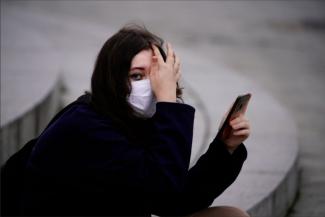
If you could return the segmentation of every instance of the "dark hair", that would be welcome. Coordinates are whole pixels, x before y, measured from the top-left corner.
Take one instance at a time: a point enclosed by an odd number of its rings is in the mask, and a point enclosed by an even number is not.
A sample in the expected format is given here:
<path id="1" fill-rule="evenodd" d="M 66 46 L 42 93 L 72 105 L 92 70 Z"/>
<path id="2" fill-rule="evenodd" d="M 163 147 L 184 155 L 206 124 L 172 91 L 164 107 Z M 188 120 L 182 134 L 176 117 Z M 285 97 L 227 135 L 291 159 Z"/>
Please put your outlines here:
<path id="1" fill-rule="evenodd" d="M 97 58 L 91 80 L 91 103 L 95 110 L 100 113 L 108 116 L 115 122 L 121 126 L 127 123 L 131 120 L 138 119 L 139 117 L 136 112 L 127 101 L 127 98 L 131 91 L 131 87 L 129 79 L 129 71 L 133 57 L 141 51 L 147 49 L 151 49 L 151 44 L 157 45 L 164 59 L 166 59 L 166 55 L 163 49 L 162 50 L 164 40 L 150 32 L 143 26 L 133 24 L 129 24 L 124 27 L 106 41 L 99 53 Z M 182 92 L 177 83 L 177 97 L 181 99 Z"/>

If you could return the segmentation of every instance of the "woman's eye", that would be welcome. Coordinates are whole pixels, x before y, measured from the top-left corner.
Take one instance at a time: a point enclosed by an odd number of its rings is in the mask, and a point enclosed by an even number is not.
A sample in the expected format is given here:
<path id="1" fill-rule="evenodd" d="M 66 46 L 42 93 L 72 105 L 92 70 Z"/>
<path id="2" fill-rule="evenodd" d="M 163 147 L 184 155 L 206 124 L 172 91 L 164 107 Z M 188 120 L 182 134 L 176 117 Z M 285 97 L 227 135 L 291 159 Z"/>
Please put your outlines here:
<path id="1" fill-rule="evenodd" d="M 134 73 L 130 75 L 131 79 L 134 81 L 142 80 L 143 79 L 143 75 L 140 73 Z"/>

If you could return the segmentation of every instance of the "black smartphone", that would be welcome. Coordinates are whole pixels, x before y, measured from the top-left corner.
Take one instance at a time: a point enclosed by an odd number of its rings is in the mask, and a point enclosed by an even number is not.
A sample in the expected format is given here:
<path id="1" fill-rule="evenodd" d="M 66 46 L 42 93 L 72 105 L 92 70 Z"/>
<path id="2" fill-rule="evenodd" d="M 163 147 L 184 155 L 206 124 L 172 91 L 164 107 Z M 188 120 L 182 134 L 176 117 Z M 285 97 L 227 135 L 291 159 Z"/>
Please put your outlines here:
<path id="1" fill-rule="evenodd" d="M 236 99 L 227 116 L 224 120 L 218 132 L 217 137 L 217 138 L 221 138 L 226 137 L 228 136 L 231 130 L 230 123 L 230 121 L 234 119 L 240 115 L 241 114 L 245 114 L 245 113 L 247 109 L 248 103 L 251 97 L 251 94 L 249 93 L 244 95 L 239 95 Z"/>

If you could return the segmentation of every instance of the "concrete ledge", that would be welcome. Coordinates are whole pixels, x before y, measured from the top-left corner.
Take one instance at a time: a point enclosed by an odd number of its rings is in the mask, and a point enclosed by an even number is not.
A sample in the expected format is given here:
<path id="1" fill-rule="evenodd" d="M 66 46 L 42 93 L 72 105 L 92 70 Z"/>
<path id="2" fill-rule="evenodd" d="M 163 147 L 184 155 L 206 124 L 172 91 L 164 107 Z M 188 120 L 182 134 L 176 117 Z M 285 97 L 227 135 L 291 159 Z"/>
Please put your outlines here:
<path id="1" fill-rule="evenodd" d="M 39 135 L 47 124 L 55 114 L 61 106 L 61 93 L 62 81 L 58 78 L 54 86 L 44 98 L 39 101 L 41 102 L 30 109 L 30 110 L 20 115 L 10 122 L 1 127 L 0 132 L 0 148 L 1 152 L 0 159 L 0 163 L 3 164 L 9 157 L 23 146 L 26 142 L 35 137 Z"/>
<path id="2" fill-rule="evenodd" d="M 185 49 L 177 48 L 177 52 L 182 58 L 182 68 L 185 90 L 185 102 L 192 104 L 197 108 L 194 139 L 191 163 L 192 166 L 198 158 L 206 149 L 217 131 L 219 122 L 237 95 L 250 91 L 253 95 L 247 114 L 252 124 L 253 132 L 246 144 L 249 156 L 238 179 L 219 197 L 214 201 L 213 206 L 224 205 L 237 206 L 248 211 L 252 216 L 263 217 L 273 216 L 277 217 L 284 216 L 295 197 L 298 186 L 298 167 L 297 163 L 298 153 L 296 126 L 290 115 L 283 106 L 261 87 L 257 84 L 222 66 L 220 62 L 207 61 L 204 53 L 200 55 Z M 67 17 L 53 16 L 46 17 L 51 21 L 40 24 L 38 28 L 43 28 L 49 23 L 60 23 L 62 28 L 69 29 L 74 26 L 80 26 L 80 19 L 66 19 L 71 14 L 66 14 Z M 84 22 L 82 28 L 78 29 L 78 33 L 95 32 L 84 41 L 90 44 L 97 42 L 104 34 L 100 31 L 87 31 L 87 29 L 96 26 L 101 29 L 97 22 L 93 21 L 87 28 Z M 73 73 L 78 74 L 88 66 L 83 60 L 79 66 L 72 66 L 68 69 Z M 10 128 L 7 138 L 13 138 L 19 133 L 16 125 L 8 126 Z M 70 32 L 64 39 L 66 43 L 75 41 L 74 32 Z M 80 90 L 80 84 L 84 79 L 80 78 L 74 87 L 67 86 L 74 90 Z M 80 56 L 82 52 L 74 53 L 68 49 L 64 51 L 74 56 Z M 35 113 L 26 116 L 31 120 L 35 118 Z M 53 33 L 48 36 L 57 39 L 57 35 Z M 19 12 L 14 18 L 20 17 Z M 46 19 L 45 11 L 42 16 Z M 108 27 L 101 26 L 104 30 Z M 45 78 L 37 78 L 42 81 Z M 48 109 L 44 106 L 44 112 Z"/>
<path id="3" fill-rule="evenodd" d="M 7 6 L 8 2 L 1 2 L 1 6 L 6 7 L 6 9 L 1 11 L 1 97 L 0 148 L 0 162 L 1 164 L 6 160 L 25 143 L 39 134 L 59 108 L 61 100 L 61 94 L 62 80 L 59 75 L 61 71 L 59 57 L 50 40 L 38 27 L 29 22 L 28 13 L 27 15 L 21 11 L 15 11 L 14 8 Z"/>
<path id="4" fill-rule="evenodd" d="M 249 105 L 247 115 L 250 120 L 252 127 L 252 135 L 245 143 L 248 150 L 248 158 L 243 167 L 242 171 L 236 181 L 220 196 L 215 200 L 212 206 L 226 205 L 239 207 L 247 211 L 251 216 L 262 217 L 284 217 L 291 206 L 296 196 L 298 189 L 298 143 L 297 138 L 296 125 L 289 113 L 283 106 L 261 87 L 253 82 L 224 66 L 220 63 L 211 62 L 205 59 L 201 58 L 187 50 L 183 50 L 177 49 L 183 58 L 183 71 L 183 75 L 186 100 L 196 106 L 198 116 L 195 121 L 194 130 L 201 133 L 194 135 L 192 163 L 192 166 L 202 153 L 207 149 L 209 144 L 205 141 L 212 141 L 217 131 L 220 120 L 231 104 L 237 95 L 249 92 L 253 94 L 252 100 Z"/>
<path id="5" fill-rule="evenodd" d="M 254 206 L 247 210 L 247 211 L 252 217 L 256 216 L 257 217 L 282 217 L 286 216 L 287 211 L 292 206 L 297 194 L 299 186 L 298 179 L 299 181 L 299 174 L 298 157 L 281 182 L 277 185 L 275 189 L 267 195 L 266 194 L 265 198 L 255 204 Z"/>

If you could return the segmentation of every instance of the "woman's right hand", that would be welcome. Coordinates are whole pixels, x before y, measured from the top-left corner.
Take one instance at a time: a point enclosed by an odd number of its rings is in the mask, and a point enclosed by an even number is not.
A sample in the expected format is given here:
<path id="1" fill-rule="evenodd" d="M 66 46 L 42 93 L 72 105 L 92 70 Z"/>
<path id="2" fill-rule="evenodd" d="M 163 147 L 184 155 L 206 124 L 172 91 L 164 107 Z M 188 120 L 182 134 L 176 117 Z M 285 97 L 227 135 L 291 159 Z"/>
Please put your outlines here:
<path id="1" fill-rule="evenodd" d="M 149 76 L 152 88 L 157 100 L 157 102 L 161 101 L 166 102 L 176 102 L 176 92 L 177 82 L 180 77 L 180 60 L 175 54 L 170 44 L 168 42 L 167 47 L 167 55 L 166 62 L 164 62 L 163 58 L 157 46 L 152 45 L 153 52 L 152 63 L 150 72 Z"/>

